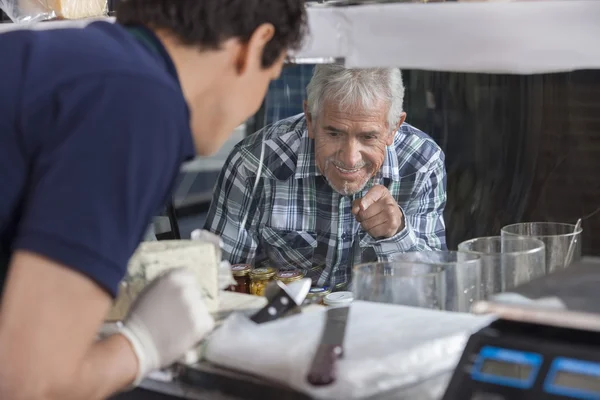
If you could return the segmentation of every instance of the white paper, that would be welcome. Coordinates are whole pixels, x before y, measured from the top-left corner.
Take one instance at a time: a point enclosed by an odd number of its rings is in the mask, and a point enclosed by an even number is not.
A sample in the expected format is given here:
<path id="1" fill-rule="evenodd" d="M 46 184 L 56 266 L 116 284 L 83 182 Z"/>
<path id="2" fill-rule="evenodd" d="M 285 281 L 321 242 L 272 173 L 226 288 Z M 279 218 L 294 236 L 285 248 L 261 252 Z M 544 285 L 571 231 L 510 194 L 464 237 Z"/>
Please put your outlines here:
<path id="1" fill-rule="evenodd" d="M 338 364 L 338 380 L 330 386 L 314 388 L 306 382 L 306 375 L 324 326 L 325 309 L 264 324 L 257 325 L 242 315 L 234 314 L 212 335 L 205 348 L 205 358 L 215 364 L 245 372 L 285 384 L 317 398 L 340 399 L 361 398 L 393 389 L 407 387 L 452 370 L 456 365 L 470 334 L 489 323 L 496 317 L 444 312 L 432 310 L 357 301 L 352 304 L 346 333 L 344 358 Z"/>

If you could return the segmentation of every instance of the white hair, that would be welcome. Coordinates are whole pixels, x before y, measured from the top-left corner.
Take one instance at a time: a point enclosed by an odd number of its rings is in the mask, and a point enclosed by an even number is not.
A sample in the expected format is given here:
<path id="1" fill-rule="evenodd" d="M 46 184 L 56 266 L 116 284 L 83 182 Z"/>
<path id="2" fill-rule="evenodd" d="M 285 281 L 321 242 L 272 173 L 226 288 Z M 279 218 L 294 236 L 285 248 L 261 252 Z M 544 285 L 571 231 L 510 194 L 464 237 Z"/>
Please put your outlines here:
<path id="1" fill-rule="evenodd" d="M 373 109 L 381 99 L 389 105 L 388 116 L 388 125 L 390 129 L 396 126 L 403 111 L 404 87 L 400 69 L 392 68 L 348 69 L 339 64 L 320 64 L 315 67 L 313 75 L 307 87 L 307 106 L 312 117 L 317 118 L 326 101 L 333 101 L 337 103 L 341 110 L 347 110 L 360 105 L 366 109 Z"/>

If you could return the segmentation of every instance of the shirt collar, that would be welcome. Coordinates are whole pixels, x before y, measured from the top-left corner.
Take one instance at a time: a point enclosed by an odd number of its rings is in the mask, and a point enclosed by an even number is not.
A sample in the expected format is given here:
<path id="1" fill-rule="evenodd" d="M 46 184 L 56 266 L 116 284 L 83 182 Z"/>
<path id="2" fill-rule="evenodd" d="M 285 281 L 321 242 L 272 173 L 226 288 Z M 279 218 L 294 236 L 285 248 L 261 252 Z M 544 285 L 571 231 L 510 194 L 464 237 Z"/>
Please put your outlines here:
<path id="1" fill-rule="evenodd" d="M 153 31 L 141 25 L 127 26 L 126 30 L 143 45 L 157 56 L 163 62 L 167 72 L 176 82 L 181 89 L 181 86 L 178 74 L 175 65 L 163 44 Z"/>
<path id="2" fill-rule="evenodd" d="M 320 176 L 322 175 L 316 164 L 314 140 L 309 138 L 305 120 L 297 129 L 302 129 L 302 135 L 300 139 L 300 144 L 298 149 L 297 160 L 295 175 L 295 179 L 301 179 L 313 176 Z M 374 179 L 390 179 L 393 181 L 399 181 L 400 177 L 398 165 L 398 159 L 396 149 L 397 138 L 395 136 L 394 143 L 390 146 L 386 146 L 384 161 L 381 168 L 375 176 Z"/>

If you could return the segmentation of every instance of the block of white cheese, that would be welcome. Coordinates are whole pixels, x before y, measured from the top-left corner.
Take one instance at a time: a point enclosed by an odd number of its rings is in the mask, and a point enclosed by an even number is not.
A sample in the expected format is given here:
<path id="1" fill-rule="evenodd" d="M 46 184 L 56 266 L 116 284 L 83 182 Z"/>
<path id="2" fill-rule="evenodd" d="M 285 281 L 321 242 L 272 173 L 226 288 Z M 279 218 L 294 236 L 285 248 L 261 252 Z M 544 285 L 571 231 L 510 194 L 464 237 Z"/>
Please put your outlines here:
<path id="1" fill-rule="evenodd" d="M 202 293 L 206 306 L 210 312 L 215 312 L 218 308 L 218 273 L 220 262 L 216 255 L 220 253 L 213 243 L 196 240 L 175 240 L 167 241 L 143 242 L 138 248 L 129 261 L 127 274 L 120 287 L 120 292 L 107 317 L 107 321 L 123 320 L 132 302 L 146 285 L 162 273 L 170 269 L 184 266 L 192 269 L 195 273 L 198 287 Z"/>
<path id="2" fill-rule="evenodd" d="M 18 6 L 18 13 L 17 17 L 22 21 L 26 17 L 31 20 L 54 18 L 75 19 L 104 16 L 107 14 L 107 0 L 13 0 Z M 45 18 L 40 17 L 45 14 Z"/>

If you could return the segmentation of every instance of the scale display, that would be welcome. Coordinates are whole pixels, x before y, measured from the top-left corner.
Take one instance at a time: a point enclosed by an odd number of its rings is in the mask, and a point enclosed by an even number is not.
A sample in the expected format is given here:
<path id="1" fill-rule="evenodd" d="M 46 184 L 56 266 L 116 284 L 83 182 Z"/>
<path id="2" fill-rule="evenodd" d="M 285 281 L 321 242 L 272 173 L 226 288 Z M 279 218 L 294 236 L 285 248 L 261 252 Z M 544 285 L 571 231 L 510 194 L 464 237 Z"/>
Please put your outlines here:
<path id="1" fill-rule="evenodd" d="M 559 357 L 554 360 L 545 381 L 544 386 L 545 391 L 553 394 L 567 396 L 574 398 L 587 399 L 600 399 L 600 363 L 594 362 L 584 361 L 568 358 Z"/>
<path id="2" fill-rule="evenodd" d="M 538 377 L 544 358 L 541 354 L 491 346 L 483 346 L 477 356 L 471 372 L 471 378 L 476 381 L 524 390 L 532 389 Z M 600 400 L 600 363 L 562 357 L 551 358 L 551 366 L 546 375 L 538 378 L 543 384 L 543 391 L 552 395 L 574 399 Z"/>
<path id="3" fill-rule="evenodd" d="M 479 381 L 525 389 L 531 387 L 535 381 L 538 372 L 543 360 L 542 355 L 535 353 L 512 350 L 491 346 L 486 346 L 481 349 L 472 372 L 472 378 Z"/>
<path id="4" fill-rule="evenodd" d="M 497 361 L 498 360 L 487 359 L 482 364 L 480 370 L 481 374 L 490 375 L 503 378 L 519 380 L 520 381 L 524 381 L 528 380 L 534 367 L 527 365 L 523 365 L 511 362 Z"/>

